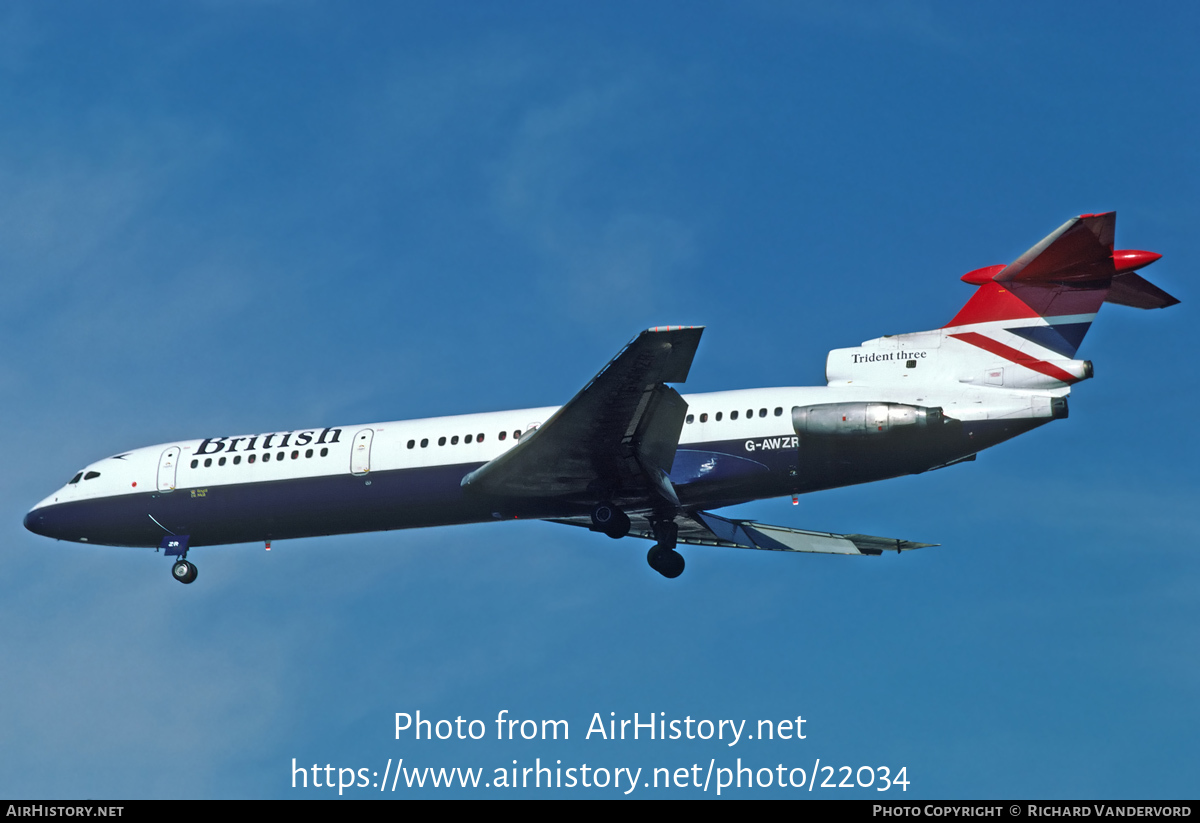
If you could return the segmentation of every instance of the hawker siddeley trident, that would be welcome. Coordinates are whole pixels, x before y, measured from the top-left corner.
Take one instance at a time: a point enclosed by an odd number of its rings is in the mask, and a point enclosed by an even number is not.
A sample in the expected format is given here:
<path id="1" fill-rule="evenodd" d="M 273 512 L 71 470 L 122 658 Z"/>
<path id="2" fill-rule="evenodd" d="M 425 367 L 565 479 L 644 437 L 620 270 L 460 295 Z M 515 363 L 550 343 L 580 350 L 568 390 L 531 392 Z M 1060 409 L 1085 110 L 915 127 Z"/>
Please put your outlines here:
<path id="1" fill-rule="evenodd" d="M 1071 385 L 1092 377 L 1092 363 L 1073 358 L 1102 303 L 1159 309 L 1179 302 L 1133 272 L 1161 257 L 1149 251 L 1113 251 L 1115 212 L 1074 217 L 1012 263 L 974 270 L 961 279 L 979 288 L 945 328 L 887 336 L 828 353 L 825 387 L 748 389 L 682 396 L 666 384 L 686 381 L 703 328 L 658 327 L 640 333 L 564 406 L 373 424 L 333 426 L 176 442 L 124 452 L 87 466 L 27 514 L 24 525 L 40 535 L 92 544 L 158 548 L 174 558 L 173 577 L 190 584 L 198 573 L 187 552 L 203 546 L 347 533 L 514 519 L 538 519 L 585 527 L 617 539 L 629 535 L 656 541 L 647 556 L 650 567 L 671 579 L 684 570 L 679 544 L 857 555 L 916 549 L 930 544 L 855 534 L 832 534 L 721 517 L 708 510 L 758 499 L 799 494 L 937 469 L 972 460 L 984 449 L 1066 415 Z"/>

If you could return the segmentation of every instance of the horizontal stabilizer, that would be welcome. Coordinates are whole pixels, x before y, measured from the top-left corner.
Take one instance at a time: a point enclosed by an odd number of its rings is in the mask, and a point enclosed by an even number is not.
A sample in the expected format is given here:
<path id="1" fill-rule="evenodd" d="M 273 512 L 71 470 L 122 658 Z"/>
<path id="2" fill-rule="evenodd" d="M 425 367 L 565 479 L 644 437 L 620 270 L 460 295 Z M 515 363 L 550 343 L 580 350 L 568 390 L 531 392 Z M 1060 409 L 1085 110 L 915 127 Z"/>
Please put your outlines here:
<path id="1" fill-rule="evenodd" d="M 1103 214 L 1084 215 L 1068 221 L 991 278 L 998 283 L 1103 279 L 1114 275 L 1115 269 L 1112 255 L 1115 227 L 1115 211 Z"/>
<path id="2" fill-rule="evenodd" d="M 1128 273 L 1115 276 L 1105 302 L 1142 309 L 1165 308 L 1179 303 L 1180 301 L 1135 273 Z"/>

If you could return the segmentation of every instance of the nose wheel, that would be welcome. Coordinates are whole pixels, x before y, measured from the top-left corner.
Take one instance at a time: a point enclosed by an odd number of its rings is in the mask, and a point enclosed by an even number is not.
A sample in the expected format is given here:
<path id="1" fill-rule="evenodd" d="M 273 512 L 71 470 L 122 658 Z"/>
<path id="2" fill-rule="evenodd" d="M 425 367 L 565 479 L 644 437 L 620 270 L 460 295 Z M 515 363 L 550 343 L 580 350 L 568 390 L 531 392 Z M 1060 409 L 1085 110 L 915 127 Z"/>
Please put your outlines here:
<path id="1" fill-rule="evenodd" d="M 198 572 L 196 565 L 184 559 L 180 559 L 173 565 L 172 572 L 174 578 L 184 584 L 190 584 L 196 579 Z"/>

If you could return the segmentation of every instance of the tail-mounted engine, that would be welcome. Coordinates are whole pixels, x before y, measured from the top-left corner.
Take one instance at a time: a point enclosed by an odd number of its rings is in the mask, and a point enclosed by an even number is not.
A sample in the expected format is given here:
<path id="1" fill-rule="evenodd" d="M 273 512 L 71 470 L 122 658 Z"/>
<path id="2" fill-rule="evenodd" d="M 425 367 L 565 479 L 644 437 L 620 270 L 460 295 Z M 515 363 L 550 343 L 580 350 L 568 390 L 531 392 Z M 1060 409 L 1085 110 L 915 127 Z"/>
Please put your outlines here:
<path id="1" fill-rule="evenodd" d="M 964 457 L 973 450 L 970 444 L 964 444 L 961 422 L 945 416 L 941 408 L 882 402 L 848 402 L 793 407 L 792 420 L 799 442 L 797 491 L 808 491 L 829 488 L 925 471 Z"/>
<path id="2" fill-rule="evenodd" d="M 801 438 L 852 437 L 875 437 L 940 428 L 948 421 L 940 407 L 922 407 L 895 403 L 873 402 L 852 402 L 814 405 L 792 408 L 792 420 L 794 429 Z"/>

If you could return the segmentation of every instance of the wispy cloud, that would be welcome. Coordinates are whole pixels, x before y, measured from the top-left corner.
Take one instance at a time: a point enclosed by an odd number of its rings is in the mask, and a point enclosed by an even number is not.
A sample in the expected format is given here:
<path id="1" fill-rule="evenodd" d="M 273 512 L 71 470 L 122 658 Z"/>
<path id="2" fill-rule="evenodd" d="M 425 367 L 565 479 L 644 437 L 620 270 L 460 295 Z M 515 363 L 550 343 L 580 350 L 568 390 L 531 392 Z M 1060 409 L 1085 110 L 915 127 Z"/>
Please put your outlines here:
<path id="1" fill-rule="evenodd" d="M 543 283 L 583 317 L 599 310 L 629 307 L 631 299 L 645 306 L 661 298 L 671 277 L 695 257 L 698 241 L 692 228 L 658 204 L 652 181 L 636 177 L 646 167 L 640 155 L 658 139 L 652 112 L 662 91 L 633 74 L 599 82 L 585 79 L 522 111 L 505 153 L 492 169 L 492 202 L 500 221 L 544 258 Z"/>
<path id="2" fill-rule="evenodd" d="M 805 0 L 801 2 L 777 2 L 773 0 L 759 0 L 752 6 L 767 16 L 812 23 L 867 37 L 909 42 L 954 53 L 966 53 L 969 44 L 947 19 L 947 13 L 922 0 L 874 0 L 849 4 L 825 3 L 814 0 Z"/>

